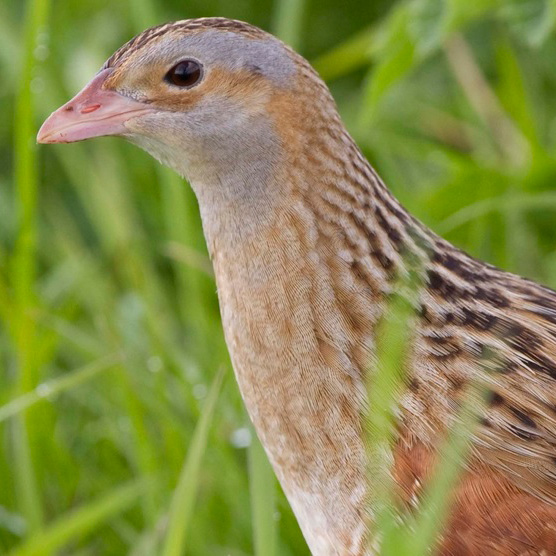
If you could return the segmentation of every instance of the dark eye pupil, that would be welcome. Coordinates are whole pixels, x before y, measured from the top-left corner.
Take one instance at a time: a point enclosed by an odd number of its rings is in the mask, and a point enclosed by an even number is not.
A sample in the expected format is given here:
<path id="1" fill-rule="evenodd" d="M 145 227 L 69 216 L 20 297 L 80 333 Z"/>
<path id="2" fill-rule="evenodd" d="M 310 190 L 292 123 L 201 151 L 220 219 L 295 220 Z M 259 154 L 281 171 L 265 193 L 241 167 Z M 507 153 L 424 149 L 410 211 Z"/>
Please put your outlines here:
<path id="1" fill-rule="evenodd" d="M 167 74 L 166 79 L 172 84 L 181 87 L 190 87 L 196 84 L 201 79 L 201 66 L 196 62 L 191 60 L 187 60 L 177 63 Z"/>

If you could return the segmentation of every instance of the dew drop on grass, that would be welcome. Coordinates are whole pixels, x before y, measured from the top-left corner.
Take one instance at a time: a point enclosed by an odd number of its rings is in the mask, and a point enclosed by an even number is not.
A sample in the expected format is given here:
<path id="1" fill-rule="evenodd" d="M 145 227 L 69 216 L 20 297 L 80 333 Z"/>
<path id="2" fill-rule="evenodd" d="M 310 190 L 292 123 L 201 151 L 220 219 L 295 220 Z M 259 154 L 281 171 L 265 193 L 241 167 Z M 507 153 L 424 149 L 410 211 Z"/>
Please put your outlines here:
<path id="1" fill-rule="evenodd" d="M 35 59 L 39 61 L 43 61 L 47 59 L 49 55 L 49 50 L 48 46 L 45 45 L 47 44 L 38 44 L 35 49 L 34 51 L 34 55 Z"/>
<path id="2" fill-rule="evenodd" d="M 194 385 L 192 390 L 193 394 L 193 395 L 196 399 L 200 400 L 205 398 L 207 394 L 207 388 L 205 384 L 201 383 Z"/>
<path id="3" fill-rule="evenodd" d="M 37 44 L 41 45 L 45 45 L 49 42 L 50 36 L 48 31 L 42 31 L 37 34 L 36 40 Z"/>
<path id="4" fill-rule="evenodd" d="M 38 396 L 42 398 L 46 398 L 51 395 L 52 391 L 52 388 L 47 382 L 39 384 L 36 388 L 36 392 Z"/>
<path id="5" fill-rule="evenodd" d="M 159 356 L 152 356 L 148 358 L 147 363 L 147 367 L 149 371 L 153 373 L 157 373 L 161 371 L 163 367 L 163 362 L 161 357 Z"/>
<path id="6" fill-rule="evenodd" d="M 118 429 L 119 428 L 121 432 L 126 433 L 130 432 L 132 428 L 131 420 L 127 417 L 123 416 L 117 420 Z"/>
<path id="7" fill-rule="evenodd" d="M 43 78 L 39 77 L 34 77 L 31 81 L 30 85 L 31 89 L 32 92 L 36 94 L 43 92 L 45 87 L 44 80 Z"/>
<path id="8" fill-rule="evenodd" d="M 251 432 L 249 428 L 245 427 L 241 427 L 233 431 L 230 437 L 230 442 L 235 448 L 242 449 L 249 447 L 251 443 Z"/>

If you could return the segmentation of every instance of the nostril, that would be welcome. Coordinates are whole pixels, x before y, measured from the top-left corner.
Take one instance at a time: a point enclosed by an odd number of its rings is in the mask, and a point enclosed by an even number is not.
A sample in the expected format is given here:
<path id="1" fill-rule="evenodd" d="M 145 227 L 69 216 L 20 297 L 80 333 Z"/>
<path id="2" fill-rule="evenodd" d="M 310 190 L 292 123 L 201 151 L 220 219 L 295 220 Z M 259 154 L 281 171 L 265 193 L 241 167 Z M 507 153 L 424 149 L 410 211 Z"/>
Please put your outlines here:
<path id="1" fill-rule="evenodd" d="M 69 105 L 71 106 L 64 107 L 66 108 L 63 110 L 70 112 L 74 110 L 73 106 Z"/>
<path id="2" fill-rule="evenodd" d="M 79 111 L 83 114 L 87 114 L 95 111 L 101 107 L 101 104 L 95 104 L 87 106 Z"/>

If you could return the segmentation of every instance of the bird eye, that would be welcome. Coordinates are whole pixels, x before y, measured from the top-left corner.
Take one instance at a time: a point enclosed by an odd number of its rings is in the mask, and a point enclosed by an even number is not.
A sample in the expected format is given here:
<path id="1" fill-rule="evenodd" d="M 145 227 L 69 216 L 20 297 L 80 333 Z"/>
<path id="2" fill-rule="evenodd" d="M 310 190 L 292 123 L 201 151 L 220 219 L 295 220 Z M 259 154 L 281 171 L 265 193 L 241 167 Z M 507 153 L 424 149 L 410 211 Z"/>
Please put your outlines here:
<path id="1" fill-rule="evenodd" d="M 170 69 L 166 75 L 165 79 L 170 83 L 179 87 L 189 88 L 197 84 L 200 80 L 202 76 L 202 70 L 201 66 L 198 62 L 191 60 L 185 60 L 180 62 Z"/>

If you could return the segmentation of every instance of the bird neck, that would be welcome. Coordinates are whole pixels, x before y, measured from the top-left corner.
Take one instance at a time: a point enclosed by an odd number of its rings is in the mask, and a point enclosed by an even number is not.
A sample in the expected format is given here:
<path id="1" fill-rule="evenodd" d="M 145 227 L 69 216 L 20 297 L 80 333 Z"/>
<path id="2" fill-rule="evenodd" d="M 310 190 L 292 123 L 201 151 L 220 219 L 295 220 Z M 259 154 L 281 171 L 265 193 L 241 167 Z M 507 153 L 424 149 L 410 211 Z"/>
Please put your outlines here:
<path id="1" fill-rule="evenodd" d="M 340 127 L 311 135 L 313 141 L 285 154 L 287 172 L 277 174 L 270 186 L 273 194 L 265 196 L 255 212 L 246 212 L 253 207 L 218 199 L 216 207 L 200 196 L 205 232 L 213 258 L 224 331 L 240 389 L 252 421 L 315 553 L 331 553 L 331 545 L 321 545 L 318 538 L 312 538 L 312 522 L 325 523 L 333 545 L 348 532 L 354 546 L 363 542 L 364 521 L 359 510 L 366 495 L 365 456 L 361 439 L 361 413 L 366 404 L 363 372 L 374 359 L 375 326 L 384 309 L 383 299 L 390 291 L 403 259 L 403 252 L 412 241 L 416 250 L 413 228 L 418 226 L 387 192 L 344 129 Z M 223 233 L 242 227 L 242 232 L 223 237 Z M 341 507 L 343 517 L 340 523 L 333 514 Z M 251 229 L 245 233 L 245 221 Z"/>
<path id="2" fill-rule="evenodd" d="M 213 178 L 209 186 L 203 179 L 192 183 L 198 197 L 206 239 L 213 260 L 218 253 L 227 260 L 247 258 L 266 257 L 271 245 L 290 245 L 298 242 L 302 251 L 290 250 L 292 257 L 320 257 L 329 261 L 336 260 L 350 266 L 356 272 L 365 274 L 365 280 L 377 295 L 388 293 L 395 278 L 408 266 L 407 259 L 416 254 L 419 260 L 429 255 L 436 240 L 435 235 L 413 218 L 390 193 L 360 151 L 338 117 L 332 117 L 323 125 L 316 119 L 308 120 L 316 124 L 299 132 L 299 136 L 310 137 L 310 141 L 296 141 L 294 137 L 282 142 L 273 160 L 262 167 L 252 167 L 255 152 L 226 166 L 226 171 Z M 264 156 L 265 146 L 260 149 L 256 156 Z"/>

